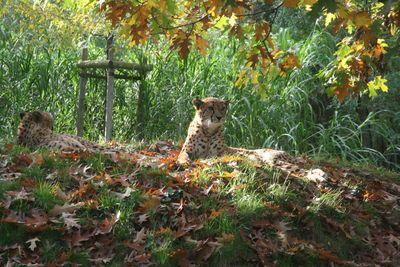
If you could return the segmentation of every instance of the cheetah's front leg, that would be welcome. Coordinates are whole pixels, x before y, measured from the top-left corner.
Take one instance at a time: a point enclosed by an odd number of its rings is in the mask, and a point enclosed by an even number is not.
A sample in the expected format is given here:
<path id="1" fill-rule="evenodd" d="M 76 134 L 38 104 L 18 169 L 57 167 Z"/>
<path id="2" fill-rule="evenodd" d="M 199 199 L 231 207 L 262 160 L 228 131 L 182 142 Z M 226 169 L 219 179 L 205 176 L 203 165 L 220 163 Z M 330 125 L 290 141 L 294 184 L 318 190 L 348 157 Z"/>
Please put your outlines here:
<path id="1" fill-rule="evenodd" d="M 179 164 L 183 164 L 189 162 L 190 160 L 189 153 L 186 151 L 188 150 L 182 149 L 179 155 L 177 160 Z"/>

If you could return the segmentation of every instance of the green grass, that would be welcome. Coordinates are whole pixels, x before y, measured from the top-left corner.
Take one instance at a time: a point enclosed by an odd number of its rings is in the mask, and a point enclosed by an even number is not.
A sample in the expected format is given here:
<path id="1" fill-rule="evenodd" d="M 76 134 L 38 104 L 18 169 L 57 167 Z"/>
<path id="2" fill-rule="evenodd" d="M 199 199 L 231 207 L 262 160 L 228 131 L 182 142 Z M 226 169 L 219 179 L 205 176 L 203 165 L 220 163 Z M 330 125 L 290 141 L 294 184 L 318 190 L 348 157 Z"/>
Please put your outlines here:
<path id="1" fill-rule="evenodd" d="M 56 197 L 55 190 L 56 192 L 56 187 L 53 185 L 46 183 L 40 183 L 38 186 L 33 189 L 33 196 L 35 197 L 35 201 L 38 207 L 42 208 L 45 210 L 49 210 L 53 208 L 56 204 L 61 205 L 62 205 L 62 200 Z"/>

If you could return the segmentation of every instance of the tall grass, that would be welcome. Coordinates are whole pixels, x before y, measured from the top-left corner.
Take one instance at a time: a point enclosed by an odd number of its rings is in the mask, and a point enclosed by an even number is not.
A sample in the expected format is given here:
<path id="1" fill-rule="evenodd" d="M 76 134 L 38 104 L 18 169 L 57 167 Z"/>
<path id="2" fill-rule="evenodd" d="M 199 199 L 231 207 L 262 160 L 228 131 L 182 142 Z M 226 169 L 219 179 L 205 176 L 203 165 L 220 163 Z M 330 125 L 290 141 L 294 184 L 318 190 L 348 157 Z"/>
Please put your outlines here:
<path id="1" fill-rule="evenodd" d="M 162 139 L 183 140 L 194 111 L 190 100 L 195 97 L 217 96 L 230 100 L 230 109 L 226 121 L 226 140 L 231 145 L 250 148 L 265 147 L 285 150 L 295 154 L 305 153 L 357 161 L 367 161 L 399 169 L 400 139 L 400 108 L 397 103 L 400 96 L 399 80 L 400 74 L 399 67 L 395 61 L 388 75 L 390 94 L 380 96 L 373 100 L 353 99 L 340 103 L 324 94 L 324 81 L 315 77 L 319 70 L 327 66 L 332 60 L 336 42 L 333 36 L 315 26 L 305 38 L 299 38 L 296 30 L 289 27 L 275 31 L 273 37 L 278 47 L 295 51 L 302 63 L 302 69 L 295 70 L 285 77 L 278 77 L 271 82 L 266 100 L 262 101 L 257 93 L 249 86 L 241 88 L 234 87 L 236 76 L 243 66 L 238 61 L 240 44 L 235 40 L 222 36 L 210 36 L 212 49 L 206 57 L 191 53 L 186 60 L 181 60 L 165 46 L 152 44 L 140 48 L 126 49 L 123 43 L 118 43 L 117 56 L 121 60 L 138 62 L 144 58 L 155 67 L 147 76 L 147 101 L 148 111 L 143 129 L 147 141 Z M 30 48 L 29 41 L 16 33 L 8 26 L 0 23 L 0 136 L 9 142 L 15 134 L 18 121 L 17 115 L 18 111 L 39 109 L 49 111 L 55 115 L 56 131 L 74 133 L 79 75 L 75 64 L 79 59 L 79 49 L 61 50 L 51 46 Z M 114 114 L 114 139 L 132 141 L 136 138 L 135 130 L 138 84 L 131 81 L 117 81 L 115 91 Z M 104 113 L 105 81 L 90 80 L 87 87 L 87 104 L 85 116 L 85 137 L 96 141 L 102 140 L 104 124 Z M 104 58 L 104 40 L 95 37 L 89 44 L 90 59 Z M 376 105 L 366 116 L 362 117 L 357 109 L 363 102 Z"/>

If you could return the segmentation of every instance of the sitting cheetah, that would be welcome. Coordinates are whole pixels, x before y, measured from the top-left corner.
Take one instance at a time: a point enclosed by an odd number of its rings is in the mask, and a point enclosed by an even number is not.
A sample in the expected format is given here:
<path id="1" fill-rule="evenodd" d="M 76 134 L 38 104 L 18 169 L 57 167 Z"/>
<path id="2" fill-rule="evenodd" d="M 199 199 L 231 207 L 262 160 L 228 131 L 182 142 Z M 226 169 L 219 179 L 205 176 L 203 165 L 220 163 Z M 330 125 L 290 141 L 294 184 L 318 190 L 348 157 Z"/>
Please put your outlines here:
<path id="1" fill-rule="evenodd" d="M 230 147 L 225 144 L 224 137 L 224 132 L 223 125 L 229 102 L 218 98 L 210 97 L 202 99 L 193 99 L 192 102 L 196 110 L 195 116 L 189 127 L 187 137 L 178 157 L 178 163 L 182 164 L 194 159 L 207 158 L 218 156 L 225 154 L 241 154 L 247 156 L 252 159 L 261 161 L 271 166 L 279 168 L 285 172 L 294 173 L 299 173 L 307 176 L 308 171 L 299 168 L 296 164 L 301 163 L 302 159 L 296 159 L 292 157 L 287 153 L 283 151 L 268 149 L 262 149 L 250 150 Z M 320 173 L 321 170 L 317 169 L 318 177 Z M 315 170 L 312 170 L 312 174 L 315 176 Z"/>
<path id="2" fill-rule="evenodd" d="M 209 97 L 202 100 L 198 99 L 193 99 L 192 102 L 196 110 L 196 113 L 194 118 L 190 124 L 186 140 L 178 157 L 178 162 L 182 164 L 191 160 L 202 158 L 207 158 L 215 156 L 219 156 L 227 152 L 228 148 L 224 141 L 223 124 L 229 103 L 229 102 L 217 98 Z"/>
<path id="3" fill-rule="evenodd" d="M 112 153 L 119 152 L 119 150 L 102 146 L 78 136 L 67 134 L 60 134 L 53 132 L 54 121 L 52 116 L 50 113 L 41 111 L 34 111 L 30 112 L 21 112 L 20 115 L 21 120 L 18 127 L 17 138 L 17 144 L 24 145 L 35 148 L 38 147 L 57 148 L 62 150 L 83 151 L 94 153 Z"/>

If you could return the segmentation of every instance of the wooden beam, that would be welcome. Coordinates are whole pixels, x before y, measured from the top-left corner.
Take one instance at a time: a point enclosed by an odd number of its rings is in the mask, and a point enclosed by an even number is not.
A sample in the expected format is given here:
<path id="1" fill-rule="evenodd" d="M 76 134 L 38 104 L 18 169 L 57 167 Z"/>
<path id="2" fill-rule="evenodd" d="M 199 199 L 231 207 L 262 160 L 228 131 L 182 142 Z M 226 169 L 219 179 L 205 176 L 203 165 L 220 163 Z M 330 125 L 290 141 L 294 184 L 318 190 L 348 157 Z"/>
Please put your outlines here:
<path id="1" fill-rule="evenodd" d="M 79 96 L 77 112 L 77 119 L 76 123 L 77 133 L 78 136 L 82 136 L 83 134 L 84 118 L 85 102 L 86 86 L 87 82 L 86 71 L 85 69 L 81 69 L 80 72 Z M 88 49 L 83 47 L 82 51 L 82 55 L 81 53 L 82 60 L 87 60 L 88 56 Z"/>
<path id="2" fill-rule="evenodd" d="M 80 76 L 82 76 L 86 78 L 94 78 L 107 80 L 107 76 L 105 75 L 101 75 L 88 73 L 82 74 L 81 72 Z M 141 79 L 140 76 L 134 76 L 124 75 L 120 75 L 114 74 L 114 78 L 117 79 L 137 80 L 139 80 Z"/>
<path id="3" fill-rule="evenodd" d="M 135 63 L 131 63 L 119 61 L 111 60 L 107 59 L 109 60 L 101 60 L 97 61 L 91 60 L 84 60 L 78 61 L 77 66 L 82 69 L 91 68 L 100 68 L 107 69 L 111 68 L 118 69 L 122 69 L 137 70 L 148 71 L 152 70 L 152 65 L 150 64 L 146 64 L 142 65 Z"/>

